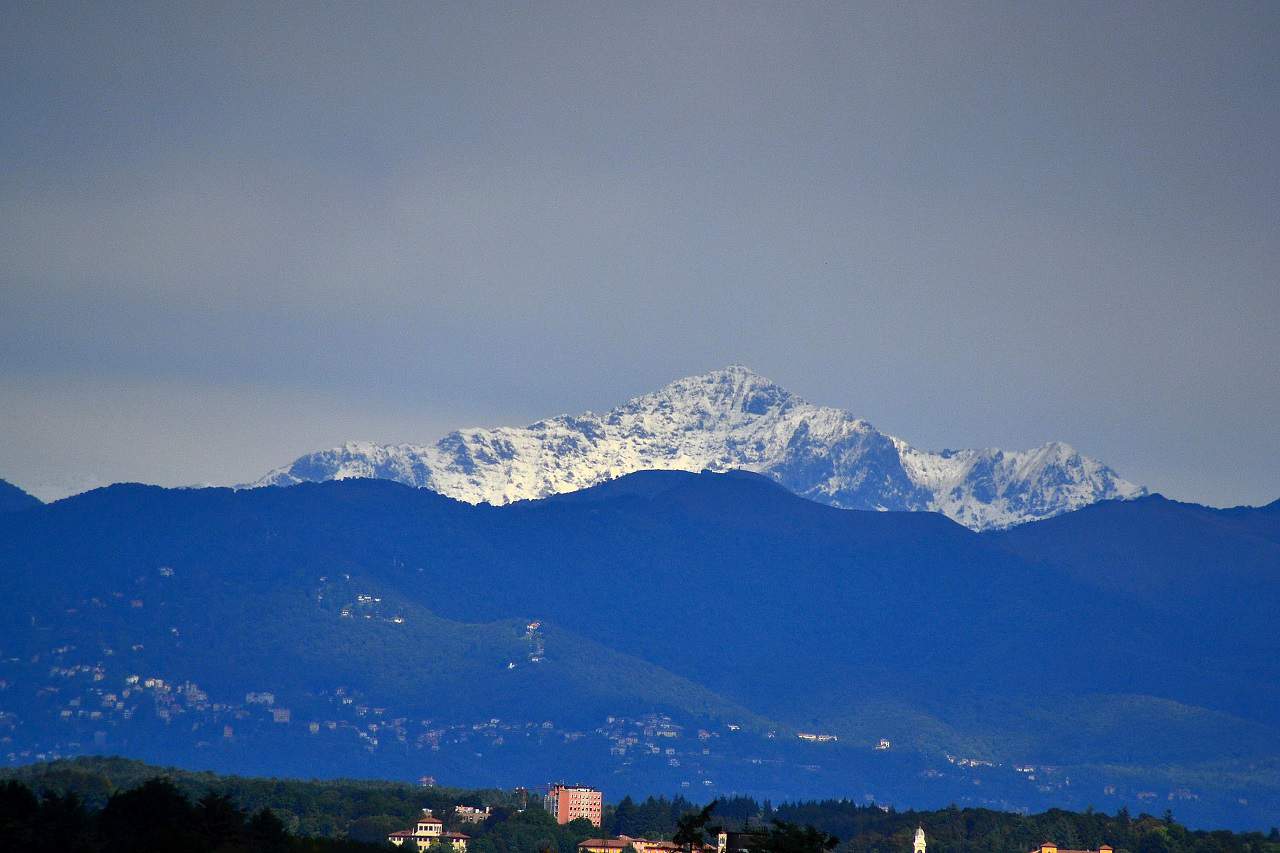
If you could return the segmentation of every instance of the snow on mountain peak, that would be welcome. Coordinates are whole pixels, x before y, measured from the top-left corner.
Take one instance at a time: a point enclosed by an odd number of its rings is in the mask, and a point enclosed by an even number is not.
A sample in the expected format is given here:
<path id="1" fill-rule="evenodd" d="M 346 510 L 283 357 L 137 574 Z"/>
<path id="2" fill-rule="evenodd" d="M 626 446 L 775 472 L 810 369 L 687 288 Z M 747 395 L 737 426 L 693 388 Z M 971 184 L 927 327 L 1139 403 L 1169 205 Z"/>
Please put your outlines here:
<path id="1" fill-rule="evenodd" d="M 764 416 L 804 402 L 773 382 L 743 366 L 734 364 L 726 368 L 676 380 L 658 391 L 635 398 L 619 408 L 633 410 L 667 408 L 722 419 L 738 419 L 743 417 Z"/>
<path id="2" fill-rule="evenodd" d="M 359 441 L 304 456 L 251 485 L 289 485 L 300 482 L 357 477 L 385 478 L 428 489 L 468 502 L 500 504 L 577 490 L 642 469 L 747 470 L 764 473 L 803 497 L 847 509 L 936 510 L 974 529 L 997 528 L 1055 515 L 1102 499 L 1139 497 L 1147 491 L 1123 480 L 1108 467 L 1057 441 L 1026 451 L 977 450 L 921 451 L 841 409 L 812 405 L 740 364 L 677 380 L 652 393 L 639 396 L 604 414 L 561 415 L 521 428 L 455 430 L 431 445 L 380 445 Z"/>

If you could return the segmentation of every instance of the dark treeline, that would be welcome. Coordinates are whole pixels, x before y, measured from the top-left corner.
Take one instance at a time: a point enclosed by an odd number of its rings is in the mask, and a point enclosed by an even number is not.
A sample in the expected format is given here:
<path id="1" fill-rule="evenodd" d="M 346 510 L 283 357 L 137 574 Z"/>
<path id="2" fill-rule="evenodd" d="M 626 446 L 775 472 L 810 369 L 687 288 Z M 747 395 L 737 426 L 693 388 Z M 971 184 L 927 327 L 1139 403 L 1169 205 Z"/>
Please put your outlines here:
<path id="1" fill-rule="evenodd" d="M 133 789 L 113 794 L 101 809 L 90 809 L 75 793 L 46 792 L 40 798 L 27 786 L 14 780 L 0 783 L 0 849 L 36 853 L 141 853 L 291 853 L 311 850 L 315 853 L 354 853 L 377 848 L 346 840 L 290 837 L 280 820 L 268 809 L 248 813 L 224 794 L 209 793 L 193 803 L 168 780 L 152 779 Z"/>
<path id="2" fill-rule="evenodd" d="M 39 796 L 24 783 L 14 780 L 0 782 L 0 851 L 31 851 L 35 853 L 252 853 L 349 853 L 392 849 L 386 840 L 388 832 L 409 827 L 417 812 L 404 818 L 388 813 L 365 814 L 349 822 L 341 838 L 291 835 L 271 808 L 247 811 L 229 793 L 209 791 L 193 801 L 169 779 L 151 778 L 130 789 L 112 792 L 100 808 L 89 804 L 77 793 L 45 789 Z M 600 832 L 584 819 L 561 826 L 534 801 L 522 812 L 508 806 L 495 806 L 489 819 L 479 824 L 459 824 L 453 817 L 451 807 L 439 810 L 450 826 L 471 834 L 470 853 L 575 853 L 579 842 Z M 339 802 L 332 787 L 315 784 L 317 799 L 306 803 L 307 814 L 327 804 L 335 811 L 354 815 L 360 808 Z M 308 799 L 302 794 L 312 782 L 280 782 L 283 799 L 295 806 Z M 433 853 L 451 853 L 450 847 L 432 846 Z"/>
<path id="3" fill-rule="evenodd" d="M 918 825 L 926 830 L 929 853 L 1027 853 L 1045 841 L 1054 841 L 1063 849 L 1095 849 L 1107 843 L 1119 853 L 1280 853 L 1280 830 L 1273 828 L 1267 833 L 1191 830 L 1177 823 L 1169 813 L 1159 817 L 1144 814 L 1133 816 L 1123 808 L 1115 816 L 1090 810 L 1082 813 L 1057 810 L 1031 815 L 982 809 L 950 808 L 932 811 L 897 811 L 840 800 L 787 803 L 776 806 L 747 797 L 718 799 L 710 826 L 736 830 L 771 826 L 777 821 L 814 828 L 839 838 L 838 853 L 904 853 L 911 850 L 914 831 Z M 604 828 L 609 834 L 651 838 L 672 838 L 681 816 L 699 808 L 694 803 L 679 796 L 672 799 L 651 797 L 639 802 L 627 797 L 604 812 Z"/>
<path id="4" fill-rule="evenodd" d="M 1272 828 L 1269 833 L 1191 830 L 1177 823 L 1170 812 L 1160 817 L 1143 814 L 1135 817 L 1123 808 L 1115 816 L 1095 811 L 1077 812 L 1054 810 L 1032 815 L 981 809 L 951 807 L 933 811 L 897 811 L 840 800 L 788 803 L 774 807 L 767 802 L 759 804 L 747 797 L 720 801 L 716 812 L 721 823 L 734 828 L 767 824 L 775 820 L 813 827 L 840 838 L 839 853 L 903 853 L 911 850 L 915 827 L 925 828 L 929 853 L 1026 853 L 1046 841 L 1054 841 L 1063 849 L 1095 849 L 1107 843 L 1119 853 L 1280 853 L 1280 830 Z"/>
<path id="5" fill-rule="evenodd" d="M 431 808 L 450 828 L 471 835 L 470 853 L 575 853 L 580 840 L 601 834 L 671 839 L 678 835 L 682 820 L 701 807 L 684 797 L 625 798 L 604 810 L 601 829 L 581 820 L 560 826 L 541 809 L 539 795 L 497 790 L 466 790 L 367 780 L 286 780 L 238 777 L 157 767 L 121 758 L 85 758 L 7 770 L 0 807 L 0 850 L 98 851 L 167 849 L 214 851 L 387 849 L 386 834 L 409 827 L 422 808 Z M 1052 811 L 1033 815 L 955 807 L 933 811 L 896 811 L 839 800 L 774 804 L 745 797 L 717 799 L 706 829 L 774 828 L 776 820 L 793 827 L 811 827 L 840 840 L 835 853 L 910 853 L 915 827 L 925 827 L 929 853 L 1026 853 L 1047 840 L 1065 849 L 1094 849 L 1109 843 L 1119 853 L 1280 853 L 1280 833 L 1187 830 L 1169 815 Z M 493 816 L 479 825 L 459 823 L 452 812 L 456 805 L 490 806 Z"/>
<path id="6" fill-rule="evenodd" d="M 680 796 L 670 799 L 651 796 L 638 803 L 627 795 L 615 806 L 606 808 L 602 819 L 603 827 L 608 834 L 647 838 L 670 838 L 674 834 L 679 818 L 688 812 L 697 810 L 699 806 Z"/>
<path id="7" fill-rule="evenodd" d="M 391 831 L 405 828 L 425 807 L 444 817 L 457 804 L 515 807 L 519 803 L 510 792 L 415 786 L 400 782 L 349 779 L 303 780 L 234 776 L 150 765 L 136 760 L 113 757 L 84 757 L 0 770 L 0 776 L 23 782 L 38 793 L 76 794 L 89 808 L 102 808 L 114 793 L 134 788 L 151 778 L 161 777 L 170 781 L 193 802 L 210 793 L 224 794 L 248 812 L 269 808 L 293 835 L 378 841 Z"/>

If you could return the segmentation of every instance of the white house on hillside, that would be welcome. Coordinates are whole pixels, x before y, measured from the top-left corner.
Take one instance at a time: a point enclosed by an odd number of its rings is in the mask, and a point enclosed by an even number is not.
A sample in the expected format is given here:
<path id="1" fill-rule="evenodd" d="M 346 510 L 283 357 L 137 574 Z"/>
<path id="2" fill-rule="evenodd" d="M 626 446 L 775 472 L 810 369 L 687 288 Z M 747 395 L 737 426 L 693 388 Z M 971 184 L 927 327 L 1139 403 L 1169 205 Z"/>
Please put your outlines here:
<path id="1" fill-rule="evenodd" d="M 422 809 L 423 812 L 412 829 L 397 831 L 388 835 L 388 841 L 398 847 L 410 844 L 412 849 L 423 851 L 433 844 L 451 844 L 454 853 L 466 853 L 469 836 L 456 832 L 444 832 L 442 820 L 433 817 L 431 809 Z"/>

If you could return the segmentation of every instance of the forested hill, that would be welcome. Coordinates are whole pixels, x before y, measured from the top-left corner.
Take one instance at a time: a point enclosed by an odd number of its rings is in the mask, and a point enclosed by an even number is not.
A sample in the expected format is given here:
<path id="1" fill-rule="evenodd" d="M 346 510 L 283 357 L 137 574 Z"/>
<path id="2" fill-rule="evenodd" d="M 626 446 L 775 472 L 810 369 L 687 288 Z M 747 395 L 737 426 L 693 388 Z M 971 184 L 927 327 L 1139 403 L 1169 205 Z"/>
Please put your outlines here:
<path id="1" fill-rule="evenodd" d="M 422 808 L 431 808 L 451 827 L 472 835 L 472 853 L 575 853 L 579 840 L 602 832 L 581 821 L 558 827 L 539 807 L 538 798 L 511 791 L 409 786 L 403 783 L 360 780 L 309 781 L 235 777 L 157 767 L 122 759 L 98 758 L 45 763 L 0 771 L 0 779 L 11 779 L 43 796 L 54 795 L 62 813 L 47 830 L 56 836 L 59 822 L 115 804 L 119 813 L 121 794 L 133 790 L 132 800 L 159 799 L 181 812 L 183 806 L 154 785 L 144 793 L 138 793 L 150 780 L 162 779 L 198 810 L 218 797 L 245 815 L 273 815 L 269 820 L 258 819 L 259 830 L 275 821 L 293 836 L 293 846 L 279 845 L 279 849 L 340 849 L 324 845 L 301 846 L 298 838 L 380 842 L 388 831 L 410 823 Z M 1108 843 L 1119 853 L 1280 853 L 1280 829 L 1267 832 L 1193 831 L 1178 823 L 1170 812 L 1160 816 L 1054 810 L 1028 815 L 982 809 L 949 808 L 929 811 L 906 811 L 840 800 L 772 804 L 745 797 L 718 799 L 710 826 L 734 829 L 772 825 L 775 820 L 813 827 L 840 839 L 835 853 L 907 853 L 917 826 L 925 828 L 930 853 L 1025 853 L 1048 839 L 1064 848 L 1093 849 Z M 603 832 L 650 838 L 672 838 L 680 817 L 699 806 L 683 798 L 626 796 L 604 809 Z M 9 815 L 4 808 L 22 799 L 13 787 L 0 790 L 0 846 L 26 815 Z M 492 817 L 480 824 L 461 824 L 452 816 L 455 805 L 492 806 Z M 59 851 L 83 849 L 65 839 Z"/>
<path id="2" fill-rule="evenodd" d="M 957 805 L 1022 810 L 1174 806 L 1192 826 L 1267 826 L 1280 809 L 1280 655 L 1270 624 L 1280 603 L 1280 547 L 1270 539 L 1272 512 L 1192 511 L 1149 499 L 1093 507 L 1010 534 L 978 534 L 933 513 L 849 511 L 803 500 L 760 475 L 650 471 L 559 498 L 496 507 L 470 505 L 388 481 L 356 480 L 242 491 L 117 485 L 0 517 L 0 679 L 5 682 L 0 728 L 10 765 L 89 752 L 241 774 L 415 778 L 427 774 L 468 786 L 534 784 L 552 775 L 618 789 L 697 792 L 703 798 L 744 793 L 762 799 L 848 797 L 922 807 Z M 1144 581 L 1166 562 L 1161 531 L 1187 532 L 1182 561 L 1165 569 L 1183 599 L 1171 610 L 1165 588 Z M 1082 541 L 1113 557 L 1104 583 Z M 1204 555 L 1233 554 L 1229 573 Z"/>

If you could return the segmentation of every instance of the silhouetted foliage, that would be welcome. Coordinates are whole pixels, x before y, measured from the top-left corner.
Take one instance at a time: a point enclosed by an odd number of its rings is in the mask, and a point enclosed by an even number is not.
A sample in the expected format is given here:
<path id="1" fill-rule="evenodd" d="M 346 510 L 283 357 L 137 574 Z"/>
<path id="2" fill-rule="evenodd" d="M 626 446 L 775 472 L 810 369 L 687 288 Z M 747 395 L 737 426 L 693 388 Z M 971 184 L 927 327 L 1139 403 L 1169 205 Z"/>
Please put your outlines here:
<path id="1" fill-rule="evenodd" d="M 683 847 L 687 851 L 691 850 L 695 845 L 702 845 L 705 841 L 706 829 L 717 803 L 713 801 L 697 812 L 688 812 L 680 817 L 672 840 Z"/>
<path id="2" fill-rule="evenodd" d="M 292 837 L 269 808 L 250 815 L 225 794 L 209 792 L 194 805 L 171 781 L 155 777 L 134 788 L 112 794 L 101 811 L 89 811 L 75 794 L 46 793 L 41 799 L 19 781 L 0 783 L 0 850 L 60 853 L 292 853 L 299 850 L 320 853 L 382 849 L 386 844 L 368 845 L 346 840 Z"/>
<path id="3" fill-rule="evenodd" d="M 0 782 L 0 850 L 69 853 L 174 850 L 193 853 L 277 853 L 387 850 L 386 834 L 410 826 L 421 808 L 432 808 L 453 829 L 472 835 L 468 853 L 577 853 L 577 844 L 590 836 L 623 834 L 698 845 L 700 832 L 713 844 L 716 831 L 749 831 L 760 843 L 746 845 L 762 853 L 908 853 L 916 826 L 926 829 L 929 853 L 1027 853 L 1048 839 L 1065 848 L 1092 849 L 1110 843 L 1117 853 L 1280 853 L 1280 832 L 1192 831 L 1165 815 L 1054 810 L 1032 815 L 953 807 L 932 811 L 900 811 L 842 800 L 773 804 L 739 796 L 701 807 L 683 798 L 648 797 L 639 803 L 629 796 L 605 809 L 601 829 L 582 819 L 561 825 L 534 803 L 522 813 L 512 793 L 414 787 L 398 783 L 353 780 L 309 781 L 237 778 L 174 770 L 168 778 L 138 778 L 140 763 L 115 760 L 59 764 L 40 776 L 35 790 L 18 781 Z M 451 806 L 461 803 L 494 805 L 492 817 L 479 824 L 455 823 Z"/>
<path id="4" fill-rule="evenodd" d="M 675 834 L 681 815 L 700 809 L 697 804 L 678 796 L 672 799 L 650 796 L 638 805 L 630 796 L 626 796 L 603 816 L 603 828 L 611 834 L 650 838 L 669 838 Z"/>
<path id="5" fill-rule="evenodd" d="M 929 853 L 1027 853 L 1049 839 L 1064 848 L 1094 849 L 1109 843 L 1117 853 L 1280 853 L 1280 838 L 1270 838 L 1263 833 L 1193 830 L 1161 817 L 1144 814 L 1134 817 L 1123 807 L 1113 816 L 1098 811 L 1072 812 L 1055 809 L 1038 814 L 1027 815 L 983 809 L 951 807 L 934 811 L 900 811 L 839 800 L 788 803 L 773 807 L 769 804 L 758 805 L 749 798 L 736 798 L 717 808 L 717 815 L 732 828 L 752 828 L 755 832 L 777 820 L 840 837 L 836 853 L 904 853 L 911 850 L 915 828 L 921 825 L 926 831 Z"/>
<path id="6" fill-rule="evenodd" d="M 760 840 L 758 847 L 753 848 L 754 853 L 825 853 L 835 848 L 840 839 L 810 826 L 800 826 L 783 820 L 775 819 L 770 827 L 757 836 Z"/>

